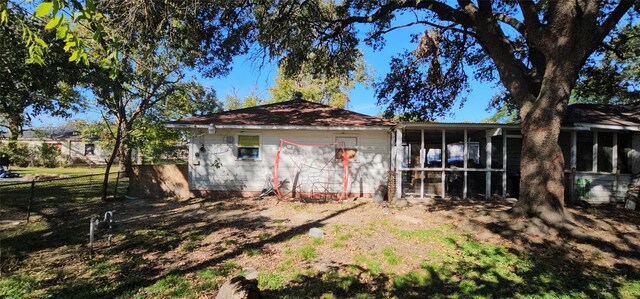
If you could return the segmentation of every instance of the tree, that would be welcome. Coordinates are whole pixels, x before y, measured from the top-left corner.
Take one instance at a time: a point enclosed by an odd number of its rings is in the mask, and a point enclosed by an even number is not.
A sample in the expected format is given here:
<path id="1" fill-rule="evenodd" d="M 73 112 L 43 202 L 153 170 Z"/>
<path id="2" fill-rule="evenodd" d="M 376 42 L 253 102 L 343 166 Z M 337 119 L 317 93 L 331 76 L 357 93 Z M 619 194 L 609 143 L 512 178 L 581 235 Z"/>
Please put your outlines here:
<path id="1" fill-rule="evenodd" d="M 361 58 L 355 71 L 344 74 L 331 77 L 320 74 L 313 75 L 309 70 L 309 66 L 303 66 L 298 74 L 291 76 L 287 76 L 283 66 L 279 67 L 275 83 L 269 90 L 271 96 L 266 103 L 275 103 L 291 100 L 296 92 L 302 92 L 302 98 L 306 100 L 340 108 L 344 108 L 349 103 L 349 92 L 354 88 L 357 83 L 368 85 L 370 78 L 367 74 L 366 67 L 364 62 Z"/>
<path id="2" fill-rule="evenodd" d="M 81 80 L 84 71 L 79 65 L 68 61 L 68 57 L 64 51 L 61 43 L 55 41 L 55 34 L 42 34 L 40 41 L 49 43 L 43 54 L 49 59 L 43 64 L 25 64 L 29 59 L 28 41 L 23 40 L 23 36 L 32 36 L 37 33 L 43 33 L 44 23 L 39 19 L 31 19 L 25 11 L 17 8 L 6 14 L 6 22 L 0 22 L 0 116 L 5 120 L 4 124 L 11 133 L 10 146 L 14 147 L 18 137 L 22 134 L 23 127 L 29 124 L 33 116 L 45 113 L 55 116 L 69 116 L 69 111 L 80 108 L 82 96 L 74 87 Z"/>
<path id="3" fill-rule="evenodd" d="M 573 92 L 572 101 L 584 103 L 595 103 L 626 104 L 640 101 L 640 26 L 639 24 L 625 26 L 616 37 L 612 40 L 610 44 L 603 48 L 604 52 L 601 58 L 595 63 L 584 68 L 581 73 L 581 77 L 576 86 Z"/>
<path id="4" fill-rule="evenodd" d="M 359 36 L 364 36 L 364 41 L 376 49 L 384 46 L 384 35 L 393 30 L 409 26 L 423 26 L 424 34 L 413 37 L 417 44 L 416 50 L 402 53 L 390 61 L 391 71 L 377 87 L 377 93 L 380 103 L 387 104 L 387 114 L 402 114 L 412 117 L 430 118 L 445 113 L 451 109 L 455 99 L 463 99 L 468 89 L 468 72 L 472 69 L 475 78 L 485 80 L 499 79 L 510 96 L 506 98 L 518 108 L 523 138 L 521 165 L 520 199 L 513 210 L 514 214 L 541 218 L 551 223 L 565 220 L 563 175 L 564 161 L 558 142 L 561 119 L 581 70 L 587 60 L 609 35 L 617 34 L 616 26 L 637 1 L 480 1 L 460 0 L 454 3 L 447 1 L 394 1 L 376 2 L 355 0 L 351 1 L 259 1 L 255 9 L 259 41 L 269 56 L 284 61 L 285 72 L 295 73 L 300 65 L 307 62 L 319 72 L 331 73 L 353 71 L 358 55 Z M 414 16 L 412 21 L 399 25 L 397 17 L 404 13 Z M 360 32 L 366 24 L 370 29 L 365 35 Z"/>
<path id="5" fill-rule="evenodd" d="M 234 110 L 242 108 L 242 100 L 236 95 L 231 95 L 227 94 L 224 100 L 223 109 L 226 111 L 230 110 Z"/>
<path id="6" fill-rule="evenodd" d="M 164 100 L 147 110 L 145 114 L 134 123 L 128 147 L 137 149 L 140 156 L 147 160 L 154 162 L 158 161 L 164 157 L 176 154 L 176 148 L 186 139 L 182 131 L 176 129 L 168 128 L 164 125 L 168 121 L 190 116 L 201 116 L 222 111 L 222 103 L 217 100 L 215 90 L 206 88 L 196 81 L 178 83 L 177 91 L 172 94 L 167 96 Z"/>

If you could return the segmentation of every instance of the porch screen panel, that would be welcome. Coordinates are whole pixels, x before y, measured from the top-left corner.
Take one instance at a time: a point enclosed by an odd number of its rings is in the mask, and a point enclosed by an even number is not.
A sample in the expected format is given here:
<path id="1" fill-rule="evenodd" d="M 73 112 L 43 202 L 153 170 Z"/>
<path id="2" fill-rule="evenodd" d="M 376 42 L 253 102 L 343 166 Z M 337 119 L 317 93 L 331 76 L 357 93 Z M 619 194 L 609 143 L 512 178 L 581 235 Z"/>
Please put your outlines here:
<path id="1" fill-rule="evenodd" d="M 445 159 L 447 168 L 454 167 L 462 168 L 464 164 L 464 130 L 446 130 L 446 136 L 445 134 L 446 142 L 446 151 L 444 159 Z"/>
<path id="2" fill-rule="evenodd" d="M 617 147 L 618 151 L 618 161 L 617 165 L 620 170 L 620 173 L 627 174 L 631 173 L 632 169 L 631 161 L 630 156 L 633 150 L 632 145 L 632 135 L 628 133 L 618 133 L 617 137 L 618 145 Z"/>
<path id="3" fill-rule="evenodd" d="M 501 134 L 500 135 L 494 136 L 491 137 L 491 143 L 492 141 L 491 148 L 492 146 L 491 153 L 491 168 L 494 169 L 502 169 L 503 167 L 503 138 Z M 493 178 L 492 181 L 493 183 Z"/>
<path id="4" fill-rule="evenodd" d="M 485 168 L 486 164 L 486 130 L 468 130 L 467 136 L 468 138 L 468 147 L 469 151 L 467 164 L 467 168 Z"/>
<path id="5" fill-rule="evenodd" d="M 425 130 L 424 134 L 425 138 L 424 147 L 426 152 L 426 156 L 425 167 L 430 168 L 440 168 L 442 165 L 442 160 L 443 156 L 442 149 L 442 130 L 434 130 L 436 131 L 429 130 Z"/>
<path id="6" fill-rule="evenodd" d="M 469 171 L 467 175 L 467 194 L 469 198 L 476 199 L 483 199 L 486 192 L 486 177 L 485 172 L 473 171 Z"/>
<path id="7" fill-rule="evenodd" d="M 597 160 L 598 172 L 613 172 L 613 133 L 609 132 L 598 132 L 598 151 Z"/>
<path id="8" fill-rule="evenodd" d="M 576 137 L 576 145 L 577 149 L 576 162 L 576 170 L 581 171 L 593 171 L 593 132 L 588 132 L 578 131 Z"/>

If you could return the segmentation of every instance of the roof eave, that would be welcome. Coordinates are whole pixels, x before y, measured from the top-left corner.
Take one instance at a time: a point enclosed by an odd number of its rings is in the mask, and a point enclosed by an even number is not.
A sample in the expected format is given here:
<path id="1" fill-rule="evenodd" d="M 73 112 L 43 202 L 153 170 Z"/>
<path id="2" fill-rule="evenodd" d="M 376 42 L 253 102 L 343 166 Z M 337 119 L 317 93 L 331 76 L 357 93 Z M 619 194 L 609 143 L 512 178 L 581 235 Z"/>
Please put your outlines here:
<path id="1" fill-rule="evenodd" d="M 392 129 L 393 125 L 383 126 L 313 126 L 291 125 L 244 125 L 222 124 L 214 124 L 216 129 L 239 129 L 270 130 L 310 130 L 333 131 L 388 131 Z M 169 128 L 183 129 L 187 130 L 194 129 L 209 129 L 210 124 L 183 124 L 169 123 L 164 125 Z"/>

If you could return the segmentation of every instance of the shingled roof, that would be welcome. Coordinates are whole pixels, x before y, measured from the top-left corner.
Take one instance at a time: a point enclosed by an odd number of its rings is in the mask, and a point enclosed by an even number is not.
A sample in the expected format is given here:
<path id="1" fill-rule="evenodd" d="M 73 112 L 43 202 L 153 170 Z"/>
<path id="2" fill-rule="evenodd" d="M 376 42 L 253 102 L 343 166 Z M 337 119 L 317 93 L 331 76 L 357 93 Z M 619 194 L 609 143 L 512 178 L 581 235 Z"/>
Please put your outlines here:
<path id="1" fill-rule="evenodd" d="M 593 104 L 574 104 L 567 107 L 563 120 L 563 124 L 567 125 L 582 124 L 612 125 L 621 126 L 640 126 L 640 102 L 631 104 L 625 105 Z"/>
<path id="2" fill-rule="evenodd" d="M 394 126 L 395 124 L 378 117 L 374 117 L 342 109 L 303 100 L 293 100 L 284 102 L 276 103 L 241 109 L 226 111 L 205 116 L 192 117 L 170 122 L 169 125 L 206 125 L 213 124 L 217 126 L 224 125 L 246 125 L 269 126 L 304 126 L 327 127 L 343 126 L 358 127 L 367 127 Z"/>

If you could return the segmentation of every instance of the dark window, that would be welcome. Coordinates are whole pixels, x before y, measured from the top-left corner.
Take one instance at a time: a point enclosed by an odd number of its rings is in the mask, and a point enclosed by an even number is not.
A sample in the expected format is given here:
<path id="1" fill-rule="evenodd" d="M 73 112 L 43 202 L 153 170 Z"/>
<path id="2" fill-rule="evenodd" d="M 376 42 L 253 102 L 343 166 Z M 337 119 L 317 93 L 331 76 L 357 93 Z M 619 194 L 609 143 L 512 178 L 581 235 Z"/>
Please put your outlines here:
<path id="1" fill-rule="evenodd" d="M 629 159 L 630 152 L 633 150 L 632 145 L 632 135 L 628 133 L 618 133 L 617 138 L 617 143 L 618 159 L 617 166 L 621 173 L 625 173 L 627 174 L 631 173 L 631 169 L 632 167 L 631 163 L 631 159 Z"/>
<path id="2" fill-rule="evenodd" d="M 577 152 L 576 163 L 576 169 L 579 171 L 593 171 L 593 132 L 577 132 L 577 137 L 576 148 Z"/>
<path id="3" fill-rule="evenodd" d="M 598 172 L 613 172 L 613 133 L 609 132 L 598 132 L 598 147 L 597 164 L 597 168 Z"/>
<path id="4" fill-rule="evenodd" d="M 95 145 L 93 144 L 85 144 L 84 155 L 87 156 L 94 155 L 95 153 Z"/>
<path id="5" fill-rule="evenodd" d="M 238 135 L 238 159 L 259 159 L 260 151 L 260 136 L 256 135 Z"/>

